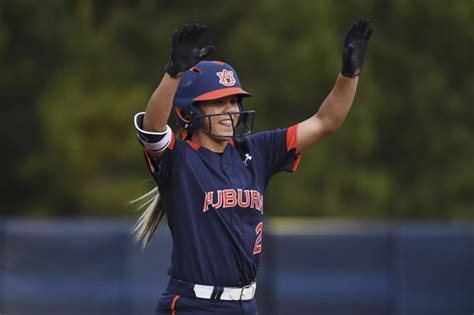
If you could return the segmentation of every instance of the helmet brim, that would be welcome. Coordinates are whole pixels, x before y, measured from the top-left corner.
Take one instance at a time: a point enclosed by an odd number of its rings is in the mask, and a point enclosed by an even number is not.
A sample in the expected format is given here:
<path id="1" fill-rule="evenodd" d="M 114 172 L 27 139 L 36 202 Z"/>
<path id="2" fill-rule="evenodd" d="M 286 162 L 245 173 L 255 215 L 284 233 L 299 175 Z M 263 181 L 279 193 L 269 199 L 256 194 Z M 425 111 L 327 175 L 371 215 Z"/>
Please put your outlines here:
<path id="1" fill-rule="evenodd" d="M 251 96 L 251 94 L 240 88 L 222 88 L 224 89 L 215 90 L 201 95 L 193 99 L 193 101 L 205 101 L 217 99 L 225 97 L 232 95 Z"/>

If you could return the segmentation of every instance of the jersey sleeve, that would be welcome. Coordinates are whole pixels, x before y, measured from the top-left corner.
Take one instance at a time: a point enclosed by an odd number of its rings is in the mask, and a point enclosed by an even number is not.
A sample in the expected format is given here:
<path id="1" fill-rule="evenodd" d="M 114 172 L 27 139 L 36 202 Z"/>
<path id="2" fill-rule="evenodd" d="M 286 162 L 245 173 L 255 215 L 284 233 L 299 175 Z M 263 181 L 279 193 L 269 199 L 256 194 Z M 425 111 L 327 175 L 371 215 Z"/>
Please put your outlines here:
<path id="1" fill-rule="evenodd" d="M 260 155 L 267 173 L 268 177 L 281 171 L 295 172 L 302 156 L 302 154 L 296 154 L 298 125 L 294 125 L 288 128 L 261 132 L 249 137 L 249 142 Z"/>
<path id="2" fill-rule="evenodd" d="M 145 161 L 152 176 L 159 188 L 164 187 L 170 180 L 171 175 L 170 175 L 173 171 L 177 153 L 179 146 L 175 146 L 176 140 L 174 135 L 172 135 L 171 142 L 160 157 L 153 157 L 147 148 L 143 148 L 143 152 Z"/>
<path id="3" fill-rule="evenodd" d="M 169 126 L 167 126 L 166 132 L 149 132 L 143 129 L 143 121 L 145 113 L 143 112 L 138 112 L 134 118 L 134 123 L 136 131 L 137 139 L 143 149 L 145 161 L 151 174 L 159 188 L 165 186 L 167 182 L 170 178 L 169 174 L 172 172 L 177 153 L 179 145 L 176 145 L 176 138 Z M 159 157 L 157 157 L 157 152 L 161 153 Z"/>
<path id="4" fill-rule="evenodd" d="M 185 158 L 185 149 L 187 145 L 184 140 L 178 138 L 177 139 L 173 133 L 170 143 L 161 156 L 155 157 L 149 152 L 147 148 L 143 148 L 143 152 L 146 164 L 154 180 L 157 185 L 162 196 L 172 188 L 172 181 L 175 173 L 179 171 L 180 165 L 184 165 L 183 159 Z"/>

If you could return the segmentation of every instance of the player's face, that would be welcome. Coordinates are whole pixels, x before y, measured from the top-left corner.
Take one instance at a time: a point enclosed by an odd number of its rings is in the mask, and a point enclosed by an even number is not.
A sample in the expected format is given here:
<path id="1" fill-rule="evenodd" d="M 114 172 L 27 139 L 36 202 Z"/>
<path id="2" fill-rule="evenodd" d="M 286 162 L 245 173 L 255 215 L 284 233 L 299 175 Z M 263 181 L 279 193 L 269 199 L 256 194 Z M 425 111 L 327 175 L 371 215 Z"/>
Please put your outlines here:
<path id="1" fill-rule="evenodd" d="M 238 97 L 235 95 L 231 95 L 226 97 L 200 103 L 199 106 L 205 115 L 217 115 L 202 120 L 202 128 L 214 135 L 229 137 L 232 137 L 234 128 L 238 124 L 239 114 Z"/>

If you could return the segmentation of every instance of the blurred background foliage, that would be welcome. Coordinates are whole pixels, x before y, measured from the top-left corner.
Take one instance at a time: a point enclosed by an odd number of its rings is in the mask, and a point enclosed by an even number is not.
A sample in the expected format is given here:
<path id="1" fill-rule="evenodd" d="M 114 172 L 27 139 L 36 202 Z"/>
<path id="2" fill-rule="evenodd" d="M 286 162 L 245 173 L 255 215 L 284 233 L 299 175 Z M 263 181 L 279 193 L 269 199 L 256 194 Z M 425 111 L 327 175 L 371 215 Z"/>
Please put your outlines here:
<path id="1" fill-rule="evenodd" d="M 332 88 L 339 70 L 343 37 L 350 24 L 359 16 L 369 16 L 375 29 L 368 51 L 355 103 L 343 127 L 331 137 L 306 151 L 296 175 L 278 174 L 265 195 L 266 215 L 330 216 L 387 219 L 474 219 L 474 149 L 472 137 L 474 130 L 474 65 L 474 2 L 470 0 L 442 1 L 375 0 L 359 1 L 286 1 L 280 0 L 242 1 L 104 1 L 45 1 L 19 0 L 0 2 L 1 121 L 3 150 L 2 214 L 44 216 L 90 215 L 95 216 L 130 215 L 134 210 L 125 203 L 153 186 L 143 160 L 140 146 L 136 142 L 132 120 L 134 113 L 144 110 L 149 97 L 164 73 L 163 68 L 168 60 L 172 30 L 186 23 L 200 22 L 209 26 L 201 45 L 215 44 L 218 50 L 212 58 L 229 62 L 237 69 L 244 88 L 254 95 L 245 105 L 257 110 L 256 131 L 288 126 L 311 116 Z"/>

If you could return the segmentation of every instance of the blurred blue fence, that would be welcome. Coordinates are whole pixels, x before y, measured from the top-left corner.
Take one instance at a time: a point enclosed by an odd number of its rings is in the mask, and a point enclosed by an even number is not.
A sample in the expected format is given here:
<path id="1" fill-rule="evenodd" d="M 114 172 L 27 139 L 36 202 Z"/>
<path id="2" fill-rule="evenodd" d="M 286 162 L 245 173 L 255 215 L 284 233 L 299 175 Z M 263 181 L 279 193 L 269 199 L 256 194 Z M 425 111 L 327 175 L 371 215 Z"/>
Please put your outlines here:
<path id="1" fill-rule="evenodd" d="M 445 224 L 437 223 L 399 224 L 338 221 L 274 221 L 266 221 L 262 262 L 258 283 L 257 298 L 262 315 L 278 314 L 373 315 L 469 315 L 474 313 L 474 223 Z M 134 222 L 130 220 L 69 219 L 65 220 L 36 220 L 2 219 L 0 225 L 0 315 L 29 314 L 153 314 L 156 303 L 167 282 L 171 240 L 168 231 L 161 232 L 149 247 L 143 251 L 130 240 L 129 231 Z"/>

